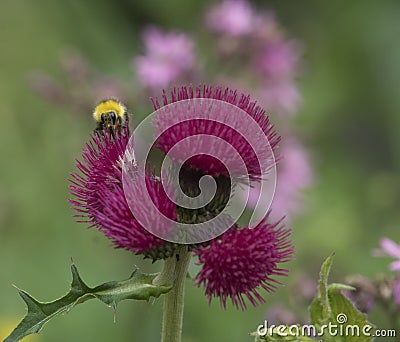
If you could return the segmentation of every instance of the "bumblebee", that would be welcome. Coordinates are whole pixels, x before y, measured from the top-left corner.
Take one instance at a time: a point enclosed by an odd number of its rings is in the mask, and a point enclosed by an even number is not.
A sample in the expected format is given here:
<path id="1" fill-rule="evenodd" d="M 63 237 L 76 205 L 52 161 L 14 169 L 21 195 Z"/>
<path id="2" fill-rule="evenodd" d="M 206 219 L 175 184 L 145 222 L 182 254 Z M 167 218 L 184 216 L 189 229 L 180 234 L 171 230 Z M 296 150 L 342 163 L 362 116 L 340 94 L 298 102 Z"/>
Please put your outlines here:
<path id="1" fill-rule="evenodd" d="M 115 99 L 106 99 L 99 102 L 96 106 L 93 112 L 93 117 L 97 124 L 95 131 L 97 132 L 106 130 L 115 140 L 116 133 L 121 133 L 122 129 L 128 128 L 129 130 L 128 114 L 126 106 L 119 101 Z"/>

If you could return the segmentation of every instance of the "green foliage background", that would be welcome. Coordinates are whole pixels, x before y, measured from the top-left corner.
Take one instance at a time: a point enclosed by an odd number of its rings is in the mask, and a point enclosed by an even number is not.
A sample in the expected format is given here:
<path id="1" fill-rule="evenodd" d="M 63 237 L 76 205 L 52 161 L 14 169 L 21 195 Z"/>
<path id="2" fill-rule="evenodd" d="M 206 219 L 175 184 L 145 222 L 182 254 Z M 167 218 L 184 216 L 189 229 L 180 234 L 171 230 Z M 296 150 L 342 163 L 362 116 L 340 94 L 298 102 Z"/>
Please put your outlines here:
<path id="1" fill-rule="evenodd" d="M 124 251 L 109 249 L 109 242 L 100 234 L 75 223 L 68 202 L 67 178 L 93 125 L 89 113 L 73 113 L 46 103 L 31 91 L 27 84 L 28 73 L 40 69 L 61 77 L 58 60 L 62 53 L 71 48 L 79 50 L 102 72 L 129 80 L 131 57 L 140 50 L 139 32 L 143 24 L 151 22 L 165 27 L 183 29 L 195 34 L 202 29 L 201 15 L 208 3 L 179 0 L 137 2 L 133 0 L 99 1 L 3 0 L 0 9 L 0 141 L 0 326 L 7 320 L 19 321 L 25 313 L 25 307 L 11 283 L 28 290 L 39 300 L 51 300 L 66 293 L 70 281 L 69 260 L 73 257 L 85 281 L 91 286 L 108 280 L 126 278 L 136 264 L 145 271 L 157 270 L 157 266 L 144 262 Z M 371 249 L 378 246 L 379 237 L 386 236 L 400 242 L 400 42 L 400 2 L 393 0 L 376 1 L 366 0 L 320 2 L 316 0 L 296 1 L 258 1 L 258 6 L 273 8 L 279 19 L 292 35 L 303 41 L 305 48 L 305 64 L 299 87 L 305 99 L 295 121 L 312 153 L 316 179 L 314 187 L 307 192 L 307 213 L 293 223 L 297 260 L 291 263 L 290 283 L 301 270 L 316 279 L 321 262 L 332 252 L 336 252 L 335 265 L 331 279 L 337 280 L 349 273 L 374 274 L 387 271 L 387 260 L 371 258 Z M 153 303 L 123 302 L 118 309 L 117 322 L 113 324 L 113 311 L 94 301 L 79 307 L 73 312 L 48 324 L 38 341 L 158 341 L 160 335 L 161 299 Z M 241 313 L 230 307 L 223 312 L 215 301 L 210 307 L 200 289 L 194 288 L 188 283 L 185 309 L 184 342 L 213 341 L 249 341 L 248 333 L 261 324 L 269 304 L 287 300 L 288 288 L 282 288 L 263 306 Z M 388 325 L 377 312 L 369 319 L 383 328 Z"/>

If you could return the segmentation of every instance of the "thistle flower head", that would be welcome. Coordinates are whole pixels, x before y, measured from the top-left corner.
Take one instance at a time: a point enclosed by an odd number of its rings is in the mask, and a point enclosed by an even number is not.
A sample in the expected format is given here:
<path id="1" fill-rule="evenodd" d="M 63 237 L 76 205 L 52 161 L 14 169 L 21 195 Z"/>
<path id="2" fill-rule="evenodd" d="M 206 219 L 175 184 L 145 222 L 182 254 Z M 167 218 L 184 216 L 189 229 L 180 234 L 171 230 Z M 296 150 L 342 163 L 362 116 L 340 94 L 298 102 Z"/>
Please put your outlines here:
<path id="1" fill-rule="evenodd" d="M 212 297 L 220 297 L 221 307 L 225 308 L 228 297 L 236 307 L 244 310 L 246 306 L 245 297 L 249 300 L 251 304 L 255 306 L 260 303 L 265 301 L 258 291 L 262 289 L 272 293 L 280 283 L 274 276 L 284 276 L 288 273 L 287 269 L 281 268 L 278 264 L 291 260 L 294 251 L 289 239 L 290 231 L 278 222 L 274 224 L 269 224 L 264 221 L 252 229 L 240 229 L 233 227 L 223 235 L 211 241 L 207 247 L 196 250 L 195 254 L 199 257 L 199 264 L 202 268 L 194 280 L 197 286 L 204 286 L 206 295 L 211 303 Z"/>
<path id="2" fill-rule="evenodd" d="M 116 247 L 126 249 L 138 254 L 155 259 L 165 258 L 172 255 L 174 245 L 164 241 L 149 232 L 135 219 L 128 205 L 122 185 L 122 176 L 121 163 L 129 137 L 126 130 L 114 140 L 106 134 L 93 135 L 82 151 L 82 161 L 77 161 L 77 167 L 80 172 L 72 172 L 70 190 L 75 198 L 70 201 L 74 209 L 80 213 L 78 217 L 80 221 L 89 222 L 91 227 L 96 227 L 112 240 Z M 176 217 L 175 206 L 167 197 L 158 180 L 148 174 L 143 177 L 152 200 L 159 210 L 172 219 Z M 148 217 L 148 224 L 157 224 L 157 217 Z M 138 203 L 144 211 L 148 210 L 147 203 Z"/>
<path id="3" fill-rule="evenodd" d="M 154 124 L 156 130 L 159 135 L 156 142 L 158 148 L 167 154 L 173 150 L 170 157 L 183 161 L 195 168 L 212 175 L 226 174 L 227 170 L 232 171 L 233 176 L 243 176 L 245 172 L 251 178 L 262 177 L 275 163 L 273 152 L 281 139 L 274 130 L 265 111 L 261 108 L 248 96 L 227 88 L 203 86 L 205 87 L 189 87 L 174 88 L 169 95 L 164 91 L 161 103 L 158 99 L 153 100 L 154 106 L 160 113 L 155 117 Z M 171 111 L 159 111 L 161 107 L 167 107 L 172 106 Z M 242 162 L 247 170 L 243 171 Z M 185 140 L 184 144 L 177 144 Z M 186 160 L 187 155 L 190 159 Z"/>
<path id="4" fill-rule="evenodd" d="M 142 166 L 142 161 L 135 160 L 133 169 L 125 164 L 130 161 L 131 148 L 135 148 L 127 129 L 112 137 L 104 132 L 92 136 L 82 152 L 82 161 L 77 162 L 78 171 L 72 174 L 70 189 L 75 198 L 70 202 L 84 220 L 97 228 L 113 241 L 116 247 L 127 249 L 155 260 L 171 256 L 179 243 L 188 243 L 197 256 L 202 267 L 195 279 L 195 284 L 204 286 L 206 295 L 210 301 L 214 297 L 219 297 L 224 308 L 229 298 L 237 308 L 246 309 L 246 298 L 254 305 L 265 302 L 259 290 L 273 291 L 281 283 L 274 277 L 287 275 L 288 270 L 278 265 L 292 259 L 293 249 L 289 238 L 290 232 L 281 222 L 267 223 L 268 216 L 253 228 L 239 228 L 232 213 L 224 212 L 236 186 L 236 177 L 248 176 L 257 182 L 275 164 L 274 151 L 280 139 L 273 129 L 265 112 L 246 96 L 229 89 L 206 87 L 184 87 L 173 89 L 169 96 L 164 92 L 161 106 L 159 100 L 153 100 L 156 111 L 152 124 L 156 131 L 155 146 L 167 155 L 183 163 L 172 163 L 169 172 L 178 169 L 178 185 L 181 191 L 178 196 L 174 189 L 169 189 L 171 173 L 161 171 L 159 177 Z M 176 200 L 181 197 L 203 203 L 204 181 L 211 178 L 217 187 L 210 200 L 199 206 L 187 207 Z M 200 231 L 205 227 L 210 228 L 212 233 L 218 232 L 210 237 L 207 231 Z M 238 159 L 245 168 L 236 167 Z M 174 240 L 182 234 L 184 240 Z M 188 236 L 200 239 L 187 240 Z M 178 224 L 181 230 L 174 230 Z M 165 237 L 166 241 L 158 237 Z"/>

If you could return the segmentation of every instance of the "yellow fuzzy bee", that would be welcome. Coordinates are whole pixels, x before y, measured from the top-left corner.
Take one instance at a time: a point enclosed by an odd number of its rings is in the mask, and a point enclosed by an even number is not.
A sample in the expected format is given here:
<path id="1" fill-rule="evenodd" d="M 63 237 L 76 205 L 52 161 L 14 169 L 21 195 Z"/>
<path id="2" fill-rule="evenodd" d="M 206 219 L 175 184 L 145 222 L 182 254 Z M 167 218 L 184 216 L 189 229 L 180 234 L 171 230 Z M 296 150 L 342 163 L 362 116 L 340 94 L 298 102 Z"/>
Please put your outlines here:
<path id="1" fill-rule="evenodd" d="M 121 133 L 122 129 L 129 128 L 128 114 L 127 109 L 125 105 L 119 101 L 115 99 L 106 99 L 99 102 L 96 106 L 93 112 L 93 117 L 97 124 L 95 131 L 107 131 L 115 140 L 115 133 Z"/>

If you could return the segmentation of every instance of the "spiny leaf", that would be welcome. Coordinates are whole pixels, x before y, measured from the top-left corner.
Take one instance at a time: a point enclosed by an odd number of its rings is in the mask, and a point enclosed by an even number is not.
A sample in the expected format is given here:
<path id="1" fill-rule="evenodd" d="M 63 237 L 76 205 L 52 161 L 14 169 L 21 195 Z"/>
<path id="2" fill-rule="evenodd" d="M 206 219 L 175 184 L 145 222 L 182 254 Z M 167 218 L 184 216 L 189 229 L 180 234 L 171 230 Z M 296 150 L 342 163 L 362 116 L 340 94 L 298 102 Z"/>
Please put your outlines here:
<path id="1" fill-rule="evenodd" d="M 366 315 L 357 310 L 351 302 L 339 291 L 344 290 L 355 290 L 350 286 L 336 283 L 328 285 L 328 278 L 332 264 L 333 258 L 333 254 L 325 260 L 321 268 L 319 282 L 316 296 L 311 304 L 310 308 L 311 322 L 315 326 L 319 332 L 323 326 L 334 325 L 341 328 L 344 333 L 340 336 L 330 336 L 326 330 L 324 330 L 324 341 L 341 341 L 352 342 L 360 341 L 365 342 L 374 340 L 372 336 L 374 329 L 373 325 L 367 320 Z M 363 330 L 367 327 L 367 331 Z"/>
<path id="2" fill-rule="evenodd" d="M 311 322 L 315 325 L 319 324 L 323 325 L 328 321 L 331 315 L 329 302 L 328 297 L 328 279 L 333 260 L 334 254 L 332 254 L 325 260 L 321 268 L 320 272 L 320 276 L 316 296 L 311 304 L 310 308 Z"/>
<path id="3" fill-rule="evenodd" d="M 70 290 L 66 295 L 59 299 L 48 303 L 39 302 L 26 292 L 22 290 L 18 289 L 20 295 L 27 305 L 28 311 L 25 317 L 7 338 L 2 342 L 15 342 L 20 340 L 30 334 L 39 333 L 45 324 L 50 320 L 61 313 L 68 312 L 76 305 L 91 299 L 96 298 L 115 309 L 120 301 L 128 299 L 141 300 L 148 300 L 152 297 L 158 297 L 162 294 L 167 293 L 172 287 L 172 285 L 153 285 L 152 283 L 157 274 L 143 274 L 137 268 L 128 279 L 121 281 L 113 281 L 102 284 L 93 288 L 89 287 L 83 282 L 76 267 L 73 263 L 71 266 L 72 276 L 72 281 Z"/>

